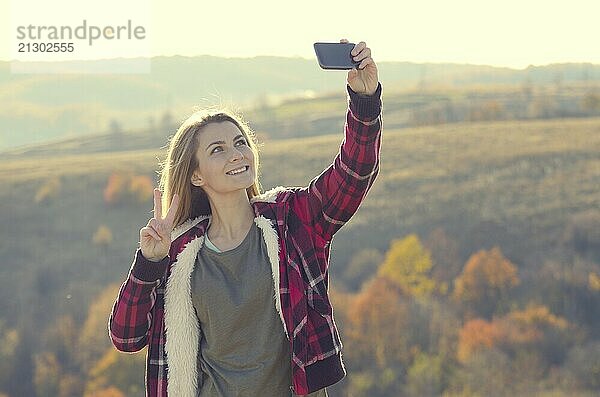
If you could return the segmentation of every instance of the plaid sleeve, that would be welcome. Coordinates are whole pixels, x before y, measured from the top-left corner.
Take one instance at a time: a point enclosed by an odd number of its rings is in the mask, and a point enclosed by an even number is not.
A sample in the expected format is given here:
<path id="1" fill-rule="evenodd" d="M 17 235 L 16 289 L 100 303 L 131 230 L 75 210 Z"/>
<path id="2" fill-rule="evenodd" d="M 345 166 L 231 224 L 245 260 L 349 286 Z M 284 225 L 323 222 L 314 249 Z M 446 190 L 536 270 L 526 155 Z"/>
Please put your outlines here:
<path id="1" fill-rule="evenodd" d="M 379 171 L 380 143 L 382 125 L 381 116 L 381 84 L 378 84 L 376 92 L 370 96 L 361 96 L 357 94 L 348 86 L 349 102 L 344 130 L 345 135 L 339 151 L 332 164 L 319 175 L 312 180 L 307 188 L 302 190 L 305 200 L 299 200 L 307 210 L 300 209 L 301 214 L 311 218 L 305 221 L 313 225 L 320 236 L 330 242 L 333 236 L 354 214 L 370 189 Z"/>
<path id="2" fill-rule="evenodd" d="M 148 341 L 148 334 L 152 320 L 152 310 L 156 296 L 156 288 L 160 283 L 169 263 L 169 256 L 158 262 L 152 262 L 143 257 L 138 247 L 135 258 L 127 278 L 121 287 L 109 318 L 109 335 L 113 344 L 118 350 L 126 352 L 136 352 L 144 348 Z"/>

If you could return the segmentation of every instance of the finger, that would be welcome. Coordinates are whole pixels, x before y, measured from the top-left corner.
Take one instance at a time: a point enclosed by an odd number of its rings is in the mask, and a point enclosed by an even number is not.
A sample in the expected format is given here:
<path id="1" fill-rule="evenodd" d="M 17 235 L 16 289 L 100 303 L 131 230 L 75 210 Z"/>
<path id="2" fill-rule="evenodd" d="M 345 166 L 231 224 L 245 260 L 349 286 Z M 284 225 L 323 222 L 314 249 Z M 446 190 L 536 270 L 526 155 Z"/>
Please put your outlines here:
<path id="1" fill-rule="evenodd" d="M 162 219 L 162 207 L 161 192 L 158 188 L 154 188 L 154 217 L 160 219 Z"/>
<path id="2" fill-rule="evenodd" d="M 358 73 L 357 69 L 355 68 L 354 68 L 350 70 L 349 69 L 348 74 L 347 80 L 350 84 L 351 81 L 357 77 Z"/>
<path id="3" fill-rule="evenodd" d="M 372 57 L 371 59 L 370 57 L 365 59 L 359 64 L 358 68 L 362 70 L 363 69 L 368 65 L 372 63 L 373 63 Z"/>
<path id="4" fill-rule="evenodd" d="M 366 47 L 366 43 L 363 41 L 362 41 L 355 45 L 355 46 L 351 52 L 352 55 L 354 56 L 358 54 Z"/>
<path id="5" fill-rule="evenodd" d="M 367 47 L 366 47 L 357 55 L 354 58 L 355 61 L 361 61 L 371 56 L 371 50 Z"/>
<path id="6" fill-rule="evenodd" d="M 148 225 L 147 226 L 152 228 L 158 232 L 159 232 L 162 230 L 161 225 L 158 219 L 154 218 L 152 218 L 148 223 Z"/>
<path id="7" fill-rule="evenodd" d="M 165 222 L 170 225 L 172 225 L 174 221 L 175 215 L 176 215 L 179 204 L 180 199 L 178 194 L 174 194 L 173 199 L 172 197 L 171 205 L 169 209 L 165 218 Z"/>
<path id="8" fill-rule="evenodd" d="M 340 39 L 340 43 L 348 43 L 348 40 L 346 39 Z"/>
<path id="9" fill-rule="evenodd" d="M 149 227 L 149 232 L 151 232 L 154 238 L 158 240 L 158 241 L 162 241 L 164 239 L 159 231 L 159 228 L 155 227 L 152 225 L 150 226 Z"/>
<path id="10" fill-rule="evenodd" d="M 160 236 L 153 228 L 149 227 L 145 227 L 141 229 L 141 234 L 142 238 L 149 236 L 155 239 L 155 240 L 162 241 L 162 239 Z"/>

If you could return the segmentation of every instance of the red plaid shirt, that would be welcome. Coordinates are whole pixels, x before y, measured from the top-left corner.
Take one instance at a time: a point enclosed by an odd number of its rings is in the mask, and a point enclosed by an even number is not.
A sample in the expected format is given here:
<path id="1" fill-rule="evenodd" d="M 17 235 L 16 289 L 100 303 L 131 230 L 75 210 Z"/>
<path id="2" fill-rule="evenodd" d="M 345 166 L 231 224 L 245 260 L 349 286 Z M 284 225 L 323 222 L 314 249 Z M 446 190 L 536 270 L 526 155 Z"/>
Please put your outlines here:
<path id="1" fill-rule="evenodd" d="M 338 154 L 331 165 L 309 183 L 308 187 L 276 188 L 250 200 L 257 218 L 263 221 L 263 235 L 271 247 L 270 256 L 274 279 L 279 281 L 276 306 L 290 344 L 292 372 L 293 376 L 291 388 L 295 394 L 304 395 L 335 383 L 346 375 L 341 355 L 342 346 L 328 296 L 328 268 L 330 244 L 334 235 L 355 213 L 378 175 L 381 135 L 381 84 L 375 93 L 370 97 L 356 95 L 348 86 L 349 106 L 346 114 L 345 135 Z M 194 392 L 198 386 L 196 369 L 181 368 L 195 366 L 197 342 L 201 332 L 190 318 L 191 297 L 187 298 L 186 280 L 191 272 L 193 262 L 209 224 L 210 216 L 187 221 L 173 232 L 170 253 L 161 263 L 148 262 L 138 250 L 128 276 L 121 288 L 111 313 L 108 326 L 110 338 L 117 349 L 126 352 L 136 352 L 148 346 L 146 369 L 146 396 L 167 396 L 167 390 L 176 397 L 189 395 L 195 397 Z M 183 280 L 181 286 L 175 286 L 176 279 Z M 172 307 L 173 313 L 167 313 L 166 307 Z M 175 302 L 169 306 L 169 299 Z"/>

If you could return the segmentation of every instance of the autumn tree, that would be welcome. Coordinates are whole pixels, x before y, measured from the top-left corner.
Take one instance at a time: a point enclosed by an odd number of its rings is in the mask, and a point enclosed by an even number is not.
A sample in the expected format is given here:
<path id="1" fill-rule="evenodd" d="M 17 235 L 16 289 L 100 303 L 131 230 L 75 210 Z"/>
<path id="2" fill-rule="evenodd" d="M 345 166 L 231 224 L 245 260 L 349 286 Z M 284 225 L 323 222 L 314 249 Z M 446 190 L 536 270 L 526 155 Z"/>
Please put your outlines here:
<path id="1" fill-rule="evenodd" d="M 348 312 L 348 319 L 347 336 L 352 348 L 347 354 L 350 360 L 355 359 L 357 363 L 374 363 L 376 367 L 381 369 L 393 362 L 401 361 L 408 362 L 410 356 L 406 329 L 409 325 L 407 321 L 409 308 L 402 298 L 402 293 L 394 283 L 382 277 L 376 277 L 365 284 L 362 290 L 354 299 L 352 303 L 353 310 Z M 369 338 L 364 337 L 369 334 Z"/>
<path id="2" fill-rule="evenodd" d="M 488 319 L 498 310 L 505 309 L 508 302 L 508 292 L 520 282 L 517 273 L 517 269 L 515 265 L 505 258 L 498 247 L 494 247 L 490 251 L 482 250 L 471 256 L 465 265 L 463 271 L 455 280 L 454 296 L 456 300 L 463 304 L 467 310 Z"/>
<path id="3" fill-rule="evenodd" d="M 93 243 L 98 246 L 104 247 L 109 246 L 113 239 L 112 231 L 105 225 L 99 225 L 98 229 L 97 229 L 92 238 Z"/>
<path id="4" fill-rule="evenodd" d="M 131 177 L 129 184 L 129 191 L 133 198 L 136 202 L 142 204 L 150 201 L 153 197 L 154 186 L 153 182 L 149 176 L 143 175 L 137 175 Z"/>
<path id="5" fill-rule="evenodd" d="M 461 365 L 451 382 L 453 385 L 449 388 L 458 395 L 496 395 L 499 391 L 503 393 L 514 393 L 533 379 L 538 380 L 541 373 L 537 356 L 529 356 L 525 354 L 511 355 L 504 349 L 510 344 L 504 323 L 498 320 L 490 321 L 478 318 L 467 322 L 461 330 L 457 353 Z"/>
<path id="6" fill-rule="evenodd" d="M 44 346 L 47 351 L 54 355 L 60 364 L 65 370 L 65 372 L 78 372 L 78 366 L 76 360 L 78 349 L 76 342 L 78 333 L 78 328 L 74 320 L 71 315 L 64 315 L 59 317 L 46 329 L 42 335 L 42 341 Z"/>
<path id="7" fill-rule="evenodd" d="M 557 259 L 553 260 L 546 260 L 536 271 L 535 287 L 528 291 L 529 300 L 543 302 L 553 313 L 565 317 L 571 322 L 583 327 L 590 335 L 600 335 L 600 305 L 594 303 L 600 301 L 600 268 L 599 264 L 577 255 L 564 260 Z"/>
<path id="8" fill-rule="evenodd" d="M 525 351 L 528 355 L 539 354 L 546 366 L 562 363 L 565 359 L 568 351 L 578 336 L 577 331 L 566 319 L 552 313 L 545 305 L 531 304 L 524 309 L 511 312 L 499 320 L 502 324 L 506 340 L 504 350 L 513 357 L 517 355 L 517 351 Z"/>
<path id="9" fill-rule="evenodd" d="M 82 396 L 84 392 L 85 382 L 83 378 L 80 373 L 68 373 L 63 375 L 60 379 L 59 386 L 59 392 L 58 397 L 65 397 Z"/>
<path id="10" fill-rule="evenodd" d="M 400 287 L 403 292 L 411 296 L 421 297 L 430 295 L 435 289 L 436 285 L 430 276 L 432 265 L 431 256 L 429 252 L 425 249 L 416 235 L 412 234 L 402 239 L 393 240 L 383 262 L 378 272 L 378 276 L 383 277 L 388 279 Z"/>
<path id="11" fill-rule="evenodd" d="M 121 391 L 117 388 L 113 386 L 109 386 L 111 387 L 97 391 L 90 395 L 88 396 L 91 397 L 126 397 L 126 395 Z"/>
<path id="12" fill-rule="evenodd" d="M 95 364 L 98 359 L 112 346 L 108 336 L 107 321 L 115 299 L 119 291 L 120 283 L 114 283 L 105 287 L 98 296 L 94 297 L 88 309 L 87 317 L 79 333 L 77 341 L 78 347 L 79 345 L 77 360 L 83 371 L 87 373 Z"/>
<path id="13" fill-rule="evenodd" d="M 147 348 L 135 354 L 124 354 L 118 351 L 111 346 L 104 353 L 88 373 L 88 382 L 85 390 L 84 397 L 92 397 L 97 395 L 97 393 L 105 393 L 108 395 L 107 389 L 116 388 L 120 392 L 127 396 L 132 396 L 143 395 L 144 391 L 144 369 L 146 352 Z"/>
<path id="14" fill-rule="evenodd" d="M 406 370 L 409 366 L 414 354 L 410 347 L 413 343 L 411 330 L 410 299 L 403 294 L 399 287 L 389 280 L 381 277 L 375 277 L 364 284 L 359 294 L 354 297 L 351 304 L 352 310 L 348 310 L 345 331 L 346 342 L 348 347 L 346 355 L 349 364 L 354 370 L 349 385 L 352 395 L 368 397 L 377 396 L 399 395 L 403 383 Z"/>
<path id="15" fill-rule="evenodd" d="M 497 323 L 487 321 L 480 318 L 476 318 L 466 322 L 459 333 L 459 340 L 457 350 L 457 357 L 460 362 L 465 363 L 477 352 L 482 350 L 495 348 L 498 343 L 503 339 L 503 331 Z"/>
<path id="16" fill-rule="evenodd" d="M 424 353 L 419 353 L 416 357 L 408 371 L 407 378 L 407 389 L 411 396 L 437 396 L 441 395 L 447 384 L 449 379 L 449 369 L 447 364 L 441 355 L 432 355 Z"/>
<path id="17" fill-rule="evenodd" d="M 588 288 L 592 291 L 600 291 L 600 275 L 599 275 L 594 272 L 590 272 L 588 275 Z"/>
<path id="18" fill-rule="evenodd" d="M 154 185 L 151 178 L 145 175 L 136 175 L 131 172 L 125 171 L 114 171 L 108 178 L 106 186 L 103 193 L 105 203 L 109 205 L 114 205 L 125 202 L 130 202 L 138 204 L 142 204 L 151 200 L 153 196 Z"/>
<path id="19" fill-rule="evenodd" d="M 62 186 L 61 178 L 57 176 L 49 179 L 39 187 L 34 198 L 35 203 L 40 203 L 44 204 L 49 202 L 57 197 L 59 193 Z"/>
<path id="20" fill-rule="evenodd" d="M 34 383 L 37 396 L 58 396 L 59 392 L 59 388 L 62 369 L 60 362 L 52 352 L 43 352 L 35 355 L 34 362 L 35 362 Z"/>
<path id="21" fill-rule="evenodd" d="M 431 375 L 431 379 L 438 383 L 433 387 L 437 390 L 446 383 L 448 363 L 453 360 L 453 348 L 456 339 L 455 332 L 459 320 L 433 299 L 415 299 L 407 294 L 393 281 L 381 276 L 377 276 L 363 284 L 359 293 L 352 297 L 345 312 L 343 332 L 346 340 L 348 365 L 352 367 L 353 374 L 349 386 L 353 396 L 378 396 L 405 395 L 407 386 L 407 374 L 411 372 L 410 388 L 423 391 L 428 388 L 416 379 L 423 374 L 425 366 L 430 365 L 434 368 L 439 368 L 440 372 Z M 419 362 L 414 361 L 420 356 Z"/>
<path id="22" fill-rule="evenodd" d="M 8 384 L 8 382 L 14 371 L 14 364 L 17 352 L 17 349 L 21 340 L 20 336 L 17 330 L 13 328 L 9 328 L 1 318 L 0 321 L 0 386 L 4 386 Z"/>
<path id="23" fill-rule="evenodd" d="M 479 351 L 474 354 L 469 360 L 461 366 L 456 368 L 450 381 L 450 385 L 445 391 L 444 395 L 459 396 L 508 396 L 514 393 L 514 385 L 515 381 L 510 359 L 507 355 L 498 349 L 493 348 Z"/>
<path id="24" fill-rule="evenodd" d="M 513 367 L 518 369 L 518 372 L 529 371 L 529 375 L 540 378 L 549 366 L 560 364 L 564 361 L 569 348 L 573 345 L 575 330 L 567 320 L 551 313 L 545 305 L 530 304 L 525 309 L 513 311 L 501 317 L 497 317 L 490 321 L 478 318 L 467 321 L 459 332 L 459 340 L 456 354 L 459 361 L 464 364 L 470 362 L 478 353 L 494 350 L 500 351 L 510 359 Z"/>
<path id="25" fill-rule="evenodd" d="M 124 173 L 115 171 L 111 173 L 109 177 L 103 194 L 105 203 L 112 205 L 117 203 L 122 200 L 126 192 L 127 181 L 129 180 L 129 175 Z"/>

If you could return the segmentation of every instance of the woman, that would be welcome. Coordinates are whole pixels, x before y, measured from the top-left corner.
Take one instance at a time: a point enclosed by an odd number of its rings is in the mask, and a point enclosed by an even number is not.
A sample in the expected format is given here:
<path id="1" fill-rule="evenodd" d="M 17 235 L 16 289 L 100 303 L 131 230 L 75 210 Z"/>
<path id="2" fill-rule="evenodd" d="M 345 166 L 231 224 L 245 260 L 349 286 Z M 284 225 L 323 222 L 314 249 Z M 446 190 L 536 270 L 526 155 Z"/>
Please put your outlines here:
<path id="1" fill-rule="evenodd" d="M 194 115 L 184 122 L 172 139 L 161 177 L 164 198 L 157 188 L 154 193 L 154 217 L 140 231 L 140 245 L 127 278 L 121 288 L 109 319 L 109 334 L 116 349 L 135 353 L 147 345 L 146 390 L 148 396 L 192 397 L 197 396 L 283 396 L 298 395 L 327 396 L 326 387 L 340 381 L 346 374 L 341 354 L 342 347 L 328 295 L 328 265 L 330 244 L 334 234 L 356 212 L 378 173 L 381 130 L 381 87 L 376 66 L 365 43 L 361 42 L 352 49 L 352 56 L 361 64 L 347 74 L 349 105 L 346 116 L 345 137 L 335 161 L 304 188 L 278 187 L 261 194 L 257 178 L 258 154 L 250 130 L 236 117 L 226 113 Z"/>

